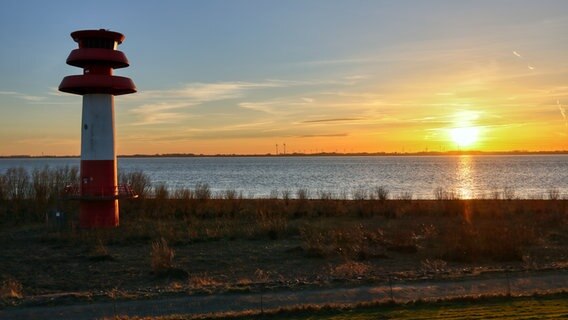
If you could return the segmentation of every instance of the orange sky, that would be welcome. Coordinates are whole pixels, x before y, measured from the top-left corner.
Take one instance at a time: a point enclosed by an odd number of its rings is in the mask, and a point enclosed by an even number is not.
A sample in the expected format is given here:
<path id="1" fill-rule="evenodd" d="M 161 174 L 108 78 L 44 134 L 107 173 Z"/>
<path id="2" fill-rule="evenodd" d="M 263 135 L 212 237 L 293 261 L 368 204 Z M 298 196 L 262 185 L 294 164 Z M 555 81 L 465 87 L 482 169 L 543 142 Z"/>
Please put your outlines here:
<path id="1" fill-rule="evenodd" d="M 115 73 L 132 77 L 140 91 L 134 95 L 116 97 L 117 150 L 119 154 L 189 153 L 202 154 L 261 154 L 283 152 L 284 143 L 288 152 L 401 152 L 467 150 L 498 151 L 521 150 L 568 150 L 568 124 L 565 110 L 568 106 L 568 2 L 562 1 L 482 1 L 467 3 L 448 1 L 364 1 L 353 4 L 347 1 L 273 2 L 237 1 L 216 6 L 210 3 L 174 2 L 161 5 L 143 1 L 142 5 L 128 15 L 103 13 L 96 5 L 87 10 L 57 11 L 34 17 L 15 2 L 0 15 L 3 29 L 18 28 L 24 41 L 10 41 L 8 33 L 0 34 L 4 43 L 12 44 L 0 55 L 0 66 L 3 76 L 0 80 L 0 155 L 26 154 L 79 155 L 81 97 L 58 92 L 56 88 L 64 75 L 77 74 L 82 70 L 65 65 L 65 58 L 76 45 L 68 34 L 77 29 L 106 27 L 124 33 L 127 40 L 119 47 L 130 60 L 131 66 Z M 34 21 L 54 26 L 43 31 Z"/>

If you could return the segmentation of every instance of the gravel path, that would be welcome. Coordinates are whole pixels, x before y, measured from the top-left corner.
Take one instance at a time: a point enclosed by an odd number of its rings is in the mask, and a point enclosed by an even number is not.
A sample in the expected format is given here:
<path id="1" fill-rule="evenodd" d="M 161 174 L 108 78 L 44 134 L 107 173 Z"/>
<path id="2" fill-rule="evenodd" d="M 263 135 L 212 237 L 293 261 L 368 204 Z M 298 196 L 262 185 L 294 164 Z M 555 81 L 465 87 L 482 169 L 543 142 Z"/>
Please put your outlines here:
<path id="1" fill-rule="evenodd" d="M 175 314 L 200 314 L 235 311 L 260 310 L 261 304 L 265 310 L 282 307 L 290 307 L 306 305 L 347 304 L 390 300 L 391 296 L 398 302 L 403 302 L 420 299 L 430 299 L 499 294 L 528 295 L 535 293 L 548 293 L 568 290 L 568 272 L 563 270 L 541 272 L 501 274 L 454 281 L 420 281 L 396 282 L 392 287 L 388 284 L 371 286 L 362 286 L 351 288 L 331 288 L 296 290 L 287 290 L 264 293 L 242 293 L 188 296 L 147 300 L 85 303 L 79 303 L 70 305 L 8 308 L 0 311 L 0 319 L 89 319 L 112 318 L 116 315 L 141 316 L 159 316 Z"/>

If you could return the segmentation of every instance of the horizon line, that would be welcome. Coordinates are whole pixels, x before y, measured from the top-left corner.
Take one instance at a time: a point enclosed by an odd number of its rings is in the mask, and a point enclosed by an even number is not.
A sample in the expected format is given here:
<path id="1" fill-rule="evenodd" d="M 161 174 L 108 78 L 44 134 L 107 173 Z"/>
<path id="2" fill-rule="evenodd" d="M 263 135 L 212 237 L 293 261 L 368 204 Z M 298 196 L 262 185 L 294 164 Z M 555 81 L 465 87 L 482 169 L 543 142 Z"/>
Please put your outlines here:
<path id="1" fill-rule="evenodd" d="M 428 151 L 406 152 L 327 152 L 305 153 L 294 152 L 292 153 L 282 153 L 244 154 L 225 154 L 221 153 L 215 154 L 176 153 L 135 154 L 125 154 L 117 155 L 117 158 L 124 158 L 143 157 L 147 158 L 156 157 L 264 157 L 311 156 L 434 156 L 457 155 L 524 155 L 539 154 L 543 155 L 568 154 L 568 150 L 559 150 L 549 151 L 545 150 L 537 151 L 520 150 L 498 151 L 462 150 L 452 150 L 450 151 Z M 80 155 L 0 155 L 0 159 L 33 158 L 80 158 Z"/>

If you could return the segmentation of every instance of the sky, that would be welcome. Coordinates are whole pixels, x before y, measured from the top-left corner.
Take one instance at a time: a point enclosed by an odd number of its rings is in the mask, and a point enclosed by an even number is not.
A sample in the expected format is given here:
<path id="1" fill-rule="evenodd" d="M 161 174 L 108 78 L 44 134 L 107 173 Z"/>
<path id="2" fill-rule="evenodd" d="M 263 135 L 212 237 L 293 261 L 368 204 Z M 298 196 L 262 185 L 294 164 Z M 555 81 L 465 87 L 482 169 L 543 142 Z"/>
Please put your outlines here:
<path id="1" fill-rule="evenodd" d="M 1 0 L 0 13 L 0 155 L 80 155 L 81 97 L 56 90 L 64 76 L 83 73 L 81 69 L 64 64 L 68 54 L 78 46 L 68 34 L 76 30 L 105 28 L 123 33 L 127 39 L 117 48 L 127 54 L 131 67 L 115 70 L 114 74 L 129 77 L 136 83 L 138 93 L 114 97 L 117 151 L 118 155 L 180 153 L 211 154 L 259 154 L 291 152 L 406 152 L 468 150 L 497 151 L 522 150 L 568 150 L 568 0 L 418 1 L 250 0 L 202 1 L 59 1 Z"/>

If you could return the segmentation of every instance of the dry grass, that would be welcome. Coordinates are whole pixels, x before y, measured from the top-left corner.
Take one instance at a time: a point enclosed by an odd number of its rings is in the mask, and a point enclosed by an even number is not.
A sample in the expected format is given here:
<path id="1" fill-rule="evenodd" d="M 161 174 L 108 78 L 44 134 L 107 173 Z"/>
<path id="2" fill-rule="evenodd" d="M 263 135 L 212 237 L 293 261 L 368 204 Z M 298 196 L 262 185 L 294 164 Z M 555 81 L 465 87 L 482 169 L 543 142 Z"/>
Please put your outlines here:
<path id="1" fill-rule="evenodd" d="M 169 247 L 167 242 L 164 238 L 160 238 L 162 239 L 157 240 L 152 243 L 151 258 L 151 265 L 152 269 L 155 274 L 162 274 L 172 269 L 173 267 L 174 250 Z"/>
<path id="2" fill-rule="evenodd" d="M 227 284 L 206 274 L 199 274 L 191 276 L 188 280 L 188 288 L 192 291 L 209 291 L 213 289 L 221 287 Z"/>
<path id="3" fill-rule="evenodd" d="M 367 276 L 372 267 L 368 264 L 361 262 L 351 261 L 347 261 L 331 268 L 330 271 L 330 275 L 333 277 L 343 279 L 359 279 Z"/>
<path id="4" fill-rule="evenodd" d="M 9 279 L 4 280 L 1 285 L 0 288 L 0 299 L 4 300 L 9 299 L 19 299 L 23 298 L 23 289 L 22 284 L 18 281 L 12 278 L 7 278 Z"/>
<path id="5" fill-rule="evenodd" d="M 460 262 L 491 261 L 521 261 L 526 254 L 526 248 L 547 241 L 546 237 L 554 237 L 566 243 L 564 236 L 554 236 L 564 234 L 568 223 L 567 204 L 564 200 L 517 200 L 513 201 L 493 200 L 413 200 L 373 200 L 243 199 L 231 196 L 227 199 L 167 199 L 159 201 L 155 199 L 146 199 L 139 201 L 121 201 L 122 224 L 119 232 L 109 231 L 70 231 L 49 235 L 48 238 L 71 242 L 84 241 L 97 244 L 102 251 L 106 250 L 102 244 L 111 245 L 115 244 L 146 243 L 153 239 L 159 239 L 175 245 L 206 241 L 243 239 L 252 240 L 277 240 L 298 237 L 302 240 L 302 248 L 307 256 L 323 258 L 340 257 L 351 260 L 358 261 L 384 257 L 388 251 L 403 253 L 431 252 L 426 258 Z M 167 261 L 173 250 L 168 247 L 163 260 Z"/>
<path id="6" fill-rule="evenodd" d="M 568 200 L 420 200 L 244 199 L 230 191 L 221 198 L 197 199 L 191 192 L 178 199 L 147 199 L 120 201 L 121 225 L 118 229 L 98 230 L 81 230 L 72 227 L 61 230 L 48 230 L 41 226 L 22 223 L 18 226 L 0 219 L 0 239 L 3 243 L 3 255 L 9 257 L 0 263 L 0 276 L 7 273 L 25 284 L 27 295 L 84 289 L 95 290 L 113 288 L 118 280 L 127 289 L 170 286 L 174 280 L 183 287 L 175 286 L 177 291 L 190 290 L 222 291 L 245 286 L 254 287 L 259 282 L 255 270 L 265 270 L 269 275 L 267 287 L 322 283 L 337 278 L 383 279 L 386 274 L 397 273 L 406 278 L 426 276 L 439 277 L 489 268 L 497 269 L 512 266 L 522 270 L 564 266 L 568 252 Z M 33 201 L 0 200 L 0 211 L 22 208 L 33 211 Z M 45 272 L 39 266 L 56 263 L 63 267 Z M 86 284 L 87 276 L 94 281 Z M 70 203 L 70 211 L 77 205 Z M 153 275 L 147 274 L 151 266 Z"/>

